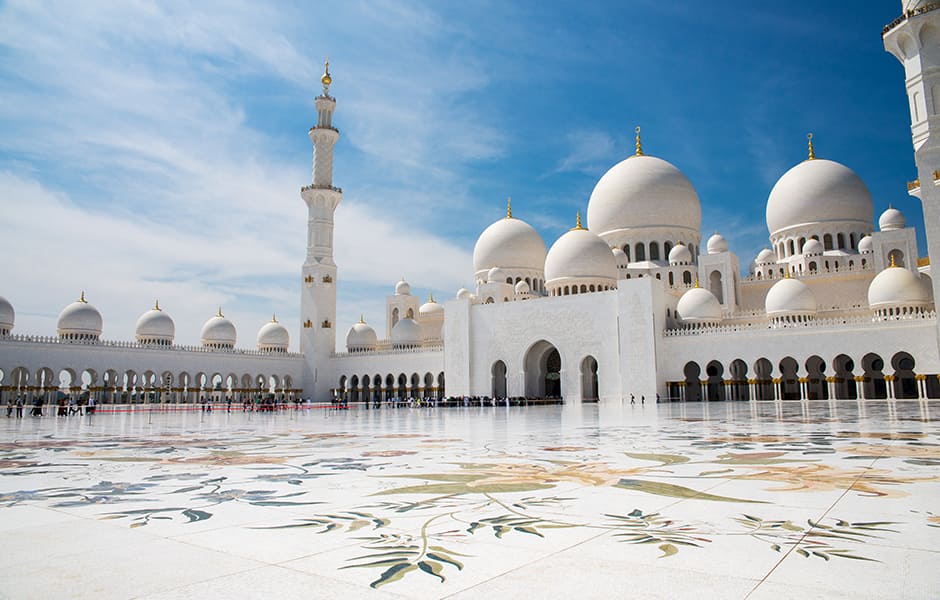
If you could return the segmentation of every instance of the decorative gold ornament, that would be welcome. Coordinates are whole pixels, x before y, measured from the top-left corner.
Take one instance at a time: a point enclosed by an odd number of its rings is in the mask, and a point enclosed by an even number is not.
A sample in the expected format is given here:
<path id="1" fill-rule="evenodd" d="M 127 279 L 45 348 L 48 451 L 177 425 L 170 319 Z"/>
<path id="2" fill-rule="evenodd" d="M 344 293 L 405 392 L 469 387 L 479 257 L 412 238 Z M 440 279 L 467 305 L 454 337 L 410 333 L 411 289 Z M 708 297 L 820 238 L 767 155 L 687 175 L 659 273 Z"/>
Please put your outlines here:
<path id="1" fill-rule="evenodd" d="M 807 133 L 808 147 L 808 160 L 813 160 L 816 158 L 814 149 L 813 140 L 813 133 Z"/>
<path id="2" fill-rule="evenodd" d="M 580 212 L 579 210 L 576 214 L 576 225 L 575 227 L 571 229 L 571 231 L 580 230 L 584 230 L 584 226 L 583 228 L 582 225 Z"/>
<path id="3" fill-rule="evenodd" d="M 332 80 L 331 76 L 329 72 L 329 60 L 326 56 L 325 63 L 325 69 L 323 74 L 321 78 L 321 83 L 326 87 L 332 84 Z"/>
<path id="4" fill-rule="evenodd" d="M 512 219 L 511 196 L 507 196 L 507 214 L 506 218 L 508 219 Z"/>

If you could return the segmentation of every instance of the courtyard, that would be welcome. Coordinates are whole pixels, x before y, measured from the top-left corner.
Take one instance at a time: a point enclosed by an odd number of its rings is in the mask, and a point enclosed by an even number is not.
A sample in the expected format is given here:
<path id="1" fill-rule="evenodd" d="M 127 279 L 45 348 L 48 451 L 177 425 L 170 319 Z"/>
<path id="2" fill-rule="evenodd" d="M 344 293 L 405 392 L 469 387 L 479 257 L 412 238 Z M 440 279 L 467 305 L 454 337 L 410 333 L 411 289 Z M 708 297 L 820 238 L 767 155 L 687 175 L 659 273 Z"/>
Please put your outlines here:
<path id="1" fill-rule="evenodd" d="M 519 598 L 928 598 L 940 588 L 940 402 L 910 400 L 626 404 L 361 410 L 312 409 L 277 413 L 136 411 L 63 418 L 0 418 L 0 515 L 5 569 L 0 581 L 1 598 Z"/>

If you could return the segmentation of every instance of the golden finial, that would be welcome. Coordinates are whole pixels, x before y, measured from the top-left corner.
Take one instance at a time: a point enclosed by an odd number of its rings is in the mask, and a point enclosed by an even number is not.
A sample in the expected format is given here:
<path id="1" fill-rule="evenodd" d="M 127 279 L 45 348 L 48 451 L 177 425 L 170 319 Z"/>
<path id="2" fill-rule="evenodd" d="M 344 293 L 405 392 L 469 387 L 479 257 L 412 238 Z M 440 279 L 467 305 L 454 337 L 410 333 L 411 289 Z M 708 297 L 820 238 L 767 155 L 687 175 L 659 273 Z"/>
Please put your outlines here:
<path id="1" fill-rule="evenodd" d="M 278 321 L 276 317 L 276 313 L 273 313 L 272 316 L 272 323 L 278 323 Z"/>
<path id="2" fill-rule="evenodd" d="M 85 298 L 85 294 L 84 290 L 81 291 L 81 295 L 79 301 L 79 302 L 86 303 L 87 303 L 87 300 Z"/>
<path id="3" fill-rule="evenodd" d="M 890 252 L 889 255 L 890 263 L 890 267 L 897 267 L 896 262 L 895 264 L 894 252 Z"/>
<path id="4" fill-rule="evenodd" d="M 365 324 L 364 318 L 363 314 L 360 314 L 360 318 L 358 322 L 360 324 Z"/>
<path id="5" fill-rule="evenodd" d="M 510 219 L 512 218 L 511 197 L 510 195 L 507 199 L 507 216 L 506 218 Z"/>
<path id="6" fill-rule="evenodd" d="M 643 152 L 642 147 L 641 138 L 640 134 L 641 130 L 640 126 L 635 127 L 635 156 L 643 156 Z"/>
<path id="7" fill-rule="evenodd" d="M 222 312 L 221 306 L 219 306 L 217 316 L 220 317 L 224 317 L 223 313 Z"/>
<path id="8" fill-rule="evenodd" d="M 816 158 L 814 149 L 813 140 L 813 133 L 807 133 L 808 147 L 808 160 L 813 160 Z"/>
<path id="9" fill-rule="evenodd" d="M 575 227 L 571 229 L 571 231 L 578 230 L 583 230 L 581 219 L 580 211 L 578 211 L 576 215 L 576 225 Z"/>
<path id="10" fill-rule="evenodd" d="M 698 276 L 696 275 L 694 286 L 696 288 L 700 288 L 700 282 Z"/>
<path id="11" fill-rule="evenodd" d="M 154 310 L 160 311 L 162 310 L 159 305 L 159 301 L 157 298 L 155 302 Z"/>
<path id="12" fill-rule="evenodd" d="M 325 86 L 323 87 L 327 87 L 332 84 L 332 79 L 329 70 L 329 60 L 326 56 L 325 63 L 325 69 L 323 74 L 321 78 L 321 83 Z"/>
<path id="13" fill-rule="evenodd" d="M 429 303 L 436 303 L 433 296 L 433 292 L 430 292 L 429 295 Z"/>
<path id="14" fill-rule="evenodd" d="M 786 279 L 790 279 L 791 277 L 791 273 L 789 268 L 787 268 L 785 269 L 784 278 Z"/>

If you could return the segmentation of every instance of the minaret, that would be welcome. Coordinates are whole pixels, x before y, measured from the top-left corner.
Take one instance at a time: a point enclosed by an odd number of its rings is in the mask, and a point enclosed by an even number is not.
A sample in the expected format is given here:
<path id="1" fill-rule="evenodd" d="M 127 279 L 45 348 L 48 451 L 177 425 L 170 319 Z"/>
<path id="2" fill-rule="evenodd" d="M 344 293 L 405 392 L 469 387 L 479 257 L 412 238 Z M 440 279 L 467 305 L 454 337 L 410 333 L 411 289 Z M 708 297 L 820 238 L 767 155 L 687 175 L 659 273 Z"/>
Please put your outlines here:
<path id="1" fill-rule="evenodd" d="M 332 186 L 333 164 L 333 148 L 340 134 L 331 123 L 337 101 L 328 93 L 332 81 L 327 60 L 321 80 L 323 87 L 322 95 L 316 97 L 317 124 L 308 131 L 314 147 L 312 183 L 301 188 L 301 195 L 308 208 L 307 255 L 302 268 L 301 329 L 301 352 L 305 355 L 304 394 L 316 401 L 328 401 L 333 383 L 328 369 L 330 355 L 335 349 L 336 286 L 337 270 L 333 257 L 333 239 L 334 213 L 342 198 L 342 189 Z"/>
<path id="2" fill-rule="evenodd" d="M 929 259 L 940 261 L 940 163 L 940 4 L 923 0 L 902 0 L 902 14 L 883 29 L 883 42 L 886 49 L 904 65 L 911 120 L 911 129 L 918 180 L 908 184 L 909 193 L 921 199 Z M 932 284 L 935 301 L 940 303 L 940 278 L 932 273 Z"/>

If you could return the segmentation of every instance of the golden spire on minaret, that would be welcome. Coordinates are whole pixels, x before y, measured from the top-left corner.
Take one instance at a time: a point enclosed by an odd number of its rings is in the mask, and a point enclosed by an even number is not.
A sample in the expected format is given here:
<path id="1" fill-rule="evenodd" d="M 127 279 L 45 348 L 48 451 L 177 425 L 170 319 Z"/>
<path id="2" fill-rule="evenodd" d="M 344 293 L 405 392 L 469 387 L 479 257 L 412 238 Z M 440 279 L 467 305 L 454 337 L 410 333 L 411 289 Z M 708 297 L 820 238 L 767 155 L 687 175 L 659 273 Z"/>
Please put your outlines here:
<path id="1" fill-rule="evenodd" d="M 636 126 L 635 131 L 635 156 L 643 156 L 643 152 L 642 147 L 641 138 L 640 134 L 641 130 L 640 126 Z"/>
<path id="2" fill-rule="evenodd" d="M 159 300 L 157 298 L 155 302 L 154 310 L 161 311 L 159 304 Z"/>
<path id="3" fill-rule="evenodd" d="M 808 147 L 808 160 L 813 160 L 816 158 L 814 149 L 813 140 L 813 133 L 807 133 Z"/>
<path id="4" fill-rule="evenodd" d="M 430 292 L 429 295 L 429 303 L 436 303 L 433 296 L 433 292 Z"/>
<path id="5" fill-rule="evenodd" d="M 321 83 L 325 86 L 323 87 L 327 87 L 332 84 L 332 79 L 329 70 L 329 59 L 327 56 L 325 60 L 325 65 L 324 72 L 321 78 Z"/>
<path id="6" fill-rule="evenodd" d="M 508 219 L 512 219 L 511 196 L 507 196 L 507 214 L 506 218 Z"/>

